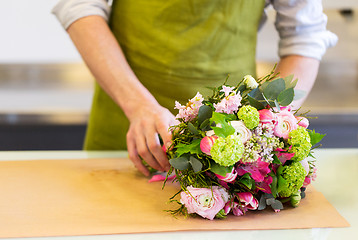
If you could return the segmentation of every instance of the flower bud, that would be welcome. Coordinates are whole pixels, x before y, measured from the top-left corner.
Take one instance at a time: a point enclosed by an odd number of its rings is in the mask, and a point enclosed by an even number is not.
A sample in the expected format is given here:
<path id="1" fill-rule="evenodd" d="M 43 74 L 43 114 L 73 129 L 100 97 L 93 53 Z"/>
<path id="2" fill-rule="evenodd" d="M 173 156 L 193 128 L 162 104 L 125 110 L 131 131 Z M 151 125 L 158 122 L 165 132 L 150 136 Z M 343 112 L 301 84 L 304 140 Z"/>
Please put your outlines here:
<path id="1" fill-rule="evenodd" d="M 303 117 L 296 117 L 297 121 L 298 121 L 298 125 L 303 127 L 306 128 L 309 126 L 309 122 L 307 118 Z"/>
<path id="2" fill-rule="evenodd" d="M 200 144 L 200 148 L 202 152 L 210 156 L 211 155 L 210 151 L 214 143 L 218 137 L 216 136 L 206 136 L 201 140 Z"/>
<path id="3" fill-rule="evenodd" d="M 214 174 L 218 177 L 217 178 L 225 182 L 231 183 L 234 182 L 238 174 L 237 173 L 234 167 L 233 168 L 231 172 L 232 173 L 228 173 L 224 176 L 218 175 L 220 174 Z"/>
<path id="4" fill-rule="evenodd" d="M 293 207 L 297 207 L 299 205 L 301 198 L 301 192 L 299 189 L 299 191 L 291 195 L 290 200 L 290 202 Z"/>
<path id="5" fill-rule="evenodd" d="M 247 88 L 252 89 L 253 89 L 257 88 L 259 84 L 256 81 L 251 75 L 246 75 L 245 77 L 244 75 L 244 79 L 243 81 Z"/>

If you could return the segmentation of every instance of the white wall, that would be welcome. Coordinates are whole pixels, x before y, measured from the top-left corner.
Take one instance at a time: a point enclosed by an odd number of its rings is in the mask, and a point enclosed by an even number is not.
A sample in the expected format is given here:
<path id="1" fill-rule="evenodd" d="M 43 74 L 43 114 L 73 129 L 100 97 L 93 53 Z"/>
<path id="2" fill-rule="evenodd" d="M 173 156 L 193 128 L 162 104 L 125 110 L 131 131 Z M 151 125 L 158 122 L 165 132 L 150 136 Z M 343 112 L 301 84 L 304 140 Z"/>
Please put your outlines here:
<path id="1" fill-rule="evenodd" d="M 52 7 L 56 4 L 57 0 L 0 0 L 0 63 L 48 63 L 79 62 L 81 59 L 67 35 L 51 12 Z M 277 35 L 272 24 L 269 22 L 259 34 L 258 53 L 258 59 L 262 61 L 277 61 Z M 352 6 L 358 7 L 358 0 L 323 0 L 325 8 L 340 8 Z M 273 21 L 273 14 L 271 14 L 271 22 Z"/>
<path id="2" fill-rule="evenodd" d="M 52 7 L 56 4 L 57 0 L 0 0 L 0 63 L 38 63 L 61 62 L 79 62 L 80 58 L 69 38 L 56 19 L 51 13 Z"/>

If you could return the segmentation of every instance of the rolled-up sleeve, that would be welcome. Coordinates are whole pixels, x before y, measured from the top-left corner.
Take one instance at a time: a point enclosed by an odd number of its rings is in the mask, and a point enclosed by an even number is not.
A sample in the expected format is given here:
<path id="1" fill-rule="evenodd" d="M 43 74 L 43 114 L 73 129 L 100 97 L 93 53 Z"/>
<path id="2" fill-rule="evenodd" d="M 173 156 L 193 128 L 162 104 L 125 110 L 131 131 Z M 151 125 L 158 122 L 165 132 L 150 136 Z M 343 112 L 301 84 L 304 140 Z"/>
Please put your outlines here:
<path id="1" fill-rule="evenodd" d="M 322 4 L 321 0 L 270 0 L 277 13 L 276 18 L 275 25 L 280 37 L 279 46 L 279 56 L 282 57 L 289 55 L 299 55 L 314 58 L 320 60 L 326 51 L 326 49 L 333 46 L 337 43 L 338 39 L 336 35 L 326 29 L 327 17 L 323 12 Z"/>
<path id="2" fill-rule="evenodd" d="M 60 0 L 55 6 L 52 10 L 52 12 L 57 18 L 60 22 L 62 26 L 66 29 L 74 22 L 80 18 L 92 15 L 97 15 L 103 17 L 107 22 L 109 15 L 110 11 L 110 7 L 106 0 Z"/>

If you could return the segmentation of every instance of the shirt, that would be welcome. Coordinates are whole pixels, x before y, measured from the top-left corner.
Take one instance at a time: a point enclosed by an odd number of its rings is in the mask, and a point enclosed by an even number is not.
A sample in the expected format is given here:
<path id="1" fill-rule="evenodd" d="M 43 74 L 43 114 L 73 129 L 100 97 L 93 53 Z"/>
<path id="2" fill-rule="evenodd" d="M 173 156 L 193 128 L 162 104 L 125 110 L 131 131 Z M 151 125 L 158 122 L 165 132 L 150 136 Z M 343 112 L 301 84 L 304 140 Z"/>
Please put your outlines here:
<path id="1" fill-rule="evenodd" d="M 278 55 L 282 57 L 290 55 L 299 55 L 314 58 L 320 60 L 328 48 L 333 46 L 337 43 L 338 37 L 333 33 L 326 29 L 327 21 L 327 16 L 323 13 L 322 0 L 266 0 L 266 8 L 272 5 L 276 12 L 275 26 L 280 36 L 279 45 L 279 50 Z M 97 15 L 103 17 L 107 22 L 110 12 L 110 4 L 105 0 L 60 0 L 52 11 L 65 29 L 66 29 L 74 22 L 80 18 L 93 15 Z M 264 10 L 262 18 L 261 25 L 266 21 L 266 14 Z"/>

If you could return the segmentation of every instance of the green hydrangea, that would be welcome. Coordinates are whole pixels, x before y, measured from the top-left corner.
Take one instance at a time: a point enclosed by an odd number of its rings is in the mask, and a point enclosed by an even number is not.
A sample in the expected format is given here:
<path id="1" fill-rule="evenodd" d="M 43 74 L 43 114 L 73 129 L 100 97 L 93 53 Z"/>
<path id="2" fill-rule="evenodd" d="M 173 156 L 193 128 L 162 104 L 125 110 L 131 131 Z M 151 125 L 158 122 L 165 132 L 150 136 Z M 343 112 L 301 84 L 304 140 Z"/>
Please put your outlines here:
<path id="1" fill-rule="evenodd" d="M 255 108 L 251 106 L 248 105 L 241 107 L 237 114 L 238 118 L 242 120 L 246 126 L 247 128 L 252 129 L 256 128 L 258 125 L 260 120 L 259 115 L 259 113 L 256 108 Z"/>
<path id="2" fill-rule="evenodd" d="M 237 162 L 241 159 L 244 151 L 244 146 L 241 139 L 238 135 L 229 135 L 229 136 L 225 138 L 221 137 L 218 138 L 213 145 L 210 151 L 212 157 L 214 161 L 222 166 L 231 166 Z"/>
<path id="3" fill-rule="evenodd" d="M 286 180 L 282 190 L 280 190 L 279 195 L 282 197 L 289 197 L 293 194 L 298 192 L 302 186 L 304 182 L 306 174 L 306 172 L 302 165 L 298 162 L 294 162 L 290 165 L 286 166 L 283 167 L 283 170 L 281 176 Z"/>
<path id="4" fill-rule="evenodd" d="M 310 151 L 312 146 L 310 142 L 310 137 L 307 131 L 304 127 L 298 126 L 299 127 L 295 130 L 291 131 L 289 134 L 288 143 L 292 146 L 289 152 L 295 153 L 292 159 L 290 160 L 299 161 L 305 159 L 308 155 Z"/>

